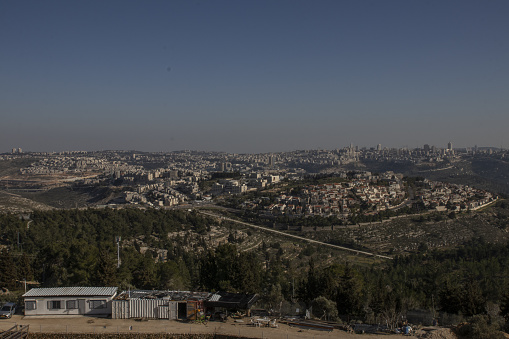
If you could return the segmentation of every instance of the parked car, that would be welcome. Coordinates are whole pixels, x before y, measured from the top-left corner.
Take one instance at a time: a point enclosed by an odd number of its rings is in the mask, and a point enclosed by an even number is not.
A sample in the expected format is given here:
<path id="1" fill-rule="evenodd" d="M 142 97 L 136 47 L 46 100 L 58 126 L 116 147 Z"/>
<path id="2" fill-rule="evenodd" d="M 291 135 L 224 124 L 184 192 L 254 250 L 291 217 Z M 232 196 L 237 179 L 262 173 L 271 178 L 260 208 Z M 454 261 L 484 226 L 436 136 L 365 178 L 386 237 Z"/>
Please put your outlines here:
<path id="1" fill-rule="evenodd" d="M 7 304 L 6 302 L 0 310 L 0 318 L 11 318 L 14 313 L 15 313 L 16 309 L 16 304 L 11 302 L 8 302 Z"/>

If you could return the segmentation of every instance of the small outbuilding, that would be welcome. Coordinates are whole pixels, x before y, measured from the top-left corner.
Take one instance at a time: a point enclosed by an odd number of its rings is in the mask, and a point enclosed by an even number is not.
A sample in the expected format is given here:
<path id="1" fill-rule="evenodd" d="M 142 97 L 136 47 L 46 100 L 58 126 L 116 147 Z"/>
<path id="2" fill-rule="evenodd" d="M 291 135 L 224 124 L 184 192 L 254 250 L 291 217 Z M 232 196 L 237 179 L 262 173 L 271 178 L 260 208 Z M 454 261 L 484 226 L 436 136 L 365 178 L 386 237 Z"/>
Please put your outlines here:
<path id="1" fill-rule="evenodd" d="M 223 309 L 239 311 L 249 311 L 253 305 L 258 299 L 258 294 L 231 293 L 223 291 L 219 291 L 214 294 L 209 298 L 205 301 L 204 306 L 208 309 Z"/>
<path id="2" fill-rule="evenodd" d="M 57 287 L 53 288 L 34 288 L 23 295 L 25 306 L 25 316 L 43 315 L 45 316 L 52 315 L 80 315 L 103 316 L 110 316 L 112 312 L 112 300 L 117 294 L 117 287 Z"/>
<path id="3" fill-rule="evenodd" d="M 173 291 L 159 291 L 136 290 L 132 291 L 125 291 L 119 294 L 112 302 L 112 319 L 144 318 L 155 319 L 182 320 L 196 320 L 198 316 L 204 312 L 204 302 L 211 294 L 207 292 Z"/>
<path id="4" fill-rule="evenodd" d="M 112 319 L 118 319 L 141 318 L 155 319 L 182 320 L 196 320 L 208 315 L 225 310 L 229 310 L 238 311 L 243 310 L 248 312 L 252 305 L 259 297 L 255 294 L 245 294 L 222 292 L 218 292 L 214 294 L 206 292 L 176 291 L 157 291 L 135 290 L 133 291 L 124 291 L 112 300 Z"/>

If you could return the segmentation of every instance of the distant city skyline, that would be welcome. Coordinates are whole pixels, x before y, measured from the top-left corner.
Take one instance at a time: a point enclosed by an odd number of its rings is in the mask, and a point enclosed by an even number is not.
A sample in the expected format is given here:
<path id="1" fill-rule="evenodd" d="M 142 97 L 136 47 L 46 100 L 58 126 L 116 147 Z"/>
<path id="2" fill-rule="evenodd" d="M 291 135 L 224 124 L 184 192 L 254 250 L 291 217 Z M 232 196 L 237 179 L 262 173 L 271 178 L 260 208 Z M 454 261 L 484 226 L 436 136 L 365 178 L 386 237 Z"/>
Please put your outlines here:
<path id="1" fill-rule="evenodd" d="M 137 149 L 100 149 L 95 150 L 73 149 L 51 150 L 53 151 L 44 150 L 38 151 L 30 150 L 26 150 L 20 147 L 14 147 L 8 152 L 0 152 L 2 154 L 45 153 L 72 153 L 93 152 L 116 151 L 120 152 L 161 153 L 184 152 L 205 152 L 218 153 L 241 154 L 273 154 L 300 151 L 331 151 L 348 149 L 351 147 L 358 150 L 377 151 L 405 149 L 411 150 L 420 149 L 424 151 L 443 150 L 470 150 L 495 149 L 506 151 L 507 149 L 495 146 L 482 146 L 476 145 L 460 147 L 456 147 L 449 143 L 445 147 L 440 145 L 428 144 L 412 147 L 408 146 L 396 147 L 385 147 L 380 144 L 367 146 L 361 146 L 352 144 L 340 146 L 333 148 L 300 149 L 287 150 L 281 151 L 253 152 L 231 152 L 210 150 L 198 149 L 185 149 L 166 151 L 149 151 Z"/>
<path id="2" fill-rule="evenodd" d="M 93 1 L 73 2 L 27 1 L 0 2 L 0 42 L 2 49 L 0 56 L 0 153 L 8 153 L 14 148 L 38 152 L 85 150 L 175 151 L 183 149 L 237 153 L 261 153 L 311 149 L 337 149 L 353 144 L 361 147 L 416 148 L 426 144 L 446 149 L 450 140 L 454 148 L 475 147 L 509 147 L 507 128 L 509 124 L 509 20 L 509 2 L 504 0 L 484 2 L 467 0 L 410 2 L 402 0 L 388 1 L 230 1 Z"/>

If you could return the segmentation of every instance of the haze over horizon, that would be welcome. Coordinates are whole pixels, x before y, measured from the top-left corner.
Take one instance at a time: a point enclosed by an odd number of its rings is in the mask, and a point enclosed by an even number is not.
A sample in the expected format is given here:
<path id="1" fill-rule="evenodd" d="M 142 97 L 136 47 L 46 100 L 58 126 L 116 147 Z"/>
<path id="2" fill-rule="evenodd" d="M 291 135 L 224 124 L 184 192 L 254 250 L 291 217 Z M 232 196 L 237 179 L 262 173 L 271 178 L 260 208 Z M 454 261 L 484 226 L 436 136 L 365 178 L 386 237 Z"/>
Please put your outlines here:
<path id="1" fill-rule="evenodd" d="M 509 1 L 488 1 L 312 1 L 89 1 L 49 1 L 5 1 L 0 4 L 0 153 L 19 147 L 29 151 L 102 150 L 172 151 L 187 149 L 236 153 L 258 153 L 313 149 L 336 149 L 352 144 L 362 147 L 421 147 L 424 143 L 444 148 L 450 140 L 454 147 L 488 146 L 509 148 L 509 139 L 506 135 L 509 124 Z"/>

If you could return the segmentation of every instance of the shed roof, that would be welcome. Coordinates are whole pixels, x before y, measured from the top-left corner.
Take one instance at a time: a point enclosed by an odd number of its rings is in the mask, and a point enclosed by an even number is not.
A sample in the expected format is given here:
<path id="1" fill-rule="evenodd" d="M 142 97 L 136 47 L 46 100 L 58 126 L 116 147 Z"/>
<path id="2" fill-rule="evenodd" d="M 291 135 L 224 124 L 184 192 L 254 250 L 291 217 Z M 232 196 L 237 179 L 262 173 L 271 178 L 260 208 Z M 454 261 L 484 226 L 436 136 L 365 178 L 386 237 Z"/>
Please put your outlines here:
<path id="1" fill-rule="evenodd" d="M 229 292 L 220 291 L 211 296 L 208 301 L 205 301 L 205 306 L 210 307 L 221 307 L 235 309 L 249 309 L 258 299 L 258 295 L 256 294 L 229 293 Z"/>
<path id="2" fill-rule="evenodd" d="M 141 299 L 165 299 L 170 300 L 177 301 L 186 300 L 184 301 L 193 300 L 205 300 L 212 294 L 208 292 L 175 291 L 171 291 L 167 290 L 163 291 L 159 290 L 134 290 L 130 291 L 123 291 L 114 299 L 118 300 Z"/>
<path id="3" fill-rule="evenodd" d="M 22 296 L 25 297 L 42 297 L 65 296 L 112 296 L 116 294 L 118 287 L 56 287 L 54 288 L 34 288 L 29 291 Z"/>

